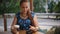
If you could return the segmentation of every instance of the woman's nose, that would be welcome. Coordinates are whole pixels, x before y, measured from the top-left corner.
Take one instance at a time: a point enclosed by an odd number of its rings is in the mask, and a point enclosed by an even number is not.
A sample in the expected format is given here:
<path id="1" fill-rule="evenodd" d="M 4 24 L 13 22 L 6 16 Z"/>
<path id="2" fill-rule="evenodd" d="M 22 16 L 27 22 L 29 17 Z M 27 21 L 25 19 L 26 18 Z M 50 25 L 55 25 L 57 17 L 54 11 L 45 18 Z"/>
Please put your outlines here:
<path id="1" fill-rule="evenodd" d="M 23 9 L 26 11 L 26 8 Z"/>

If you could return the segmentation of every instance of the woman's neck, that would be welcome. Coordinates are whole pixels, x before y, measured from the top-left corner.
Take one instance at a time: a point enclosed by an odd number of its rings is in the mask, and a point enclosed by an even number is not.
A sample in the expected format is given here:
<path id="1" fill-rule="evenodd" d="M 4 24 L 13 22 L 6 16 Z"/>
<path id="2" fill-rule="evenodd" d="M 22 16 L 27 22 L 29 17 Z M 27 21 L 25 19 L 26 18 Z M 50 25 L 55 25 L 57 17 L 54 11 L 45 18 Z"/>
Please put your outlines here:
<path id="1" fill-rule="evenodd" d="M 21 18 L 23 19 L 27 19 L 28 18 L 27 13 L 25 13 L 21 12 L 20 15 Z"/>
<path id="2" fill-rule="evenodd" d="M 21 16 L 26 17 L 27 15 L 27 13 L 25 13 L 21 12 Z"/>

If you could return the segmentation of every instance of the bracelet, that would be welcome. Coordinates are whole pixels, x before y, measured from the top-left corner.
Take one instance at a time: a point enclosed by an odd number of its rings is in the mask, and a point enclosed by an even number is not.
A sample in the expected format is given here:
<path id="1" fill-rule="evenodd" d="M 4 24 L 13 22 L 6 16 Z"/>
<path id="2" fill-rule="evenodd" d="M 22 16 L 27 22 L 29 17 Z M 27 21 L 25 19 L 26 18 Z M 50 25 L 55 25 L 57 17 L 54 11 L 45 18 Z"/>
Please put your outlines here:
<path id="1" fill-rule="evenodd" d="M 36 27 L 37 31 L 41 28 L 40 27 Z"/>

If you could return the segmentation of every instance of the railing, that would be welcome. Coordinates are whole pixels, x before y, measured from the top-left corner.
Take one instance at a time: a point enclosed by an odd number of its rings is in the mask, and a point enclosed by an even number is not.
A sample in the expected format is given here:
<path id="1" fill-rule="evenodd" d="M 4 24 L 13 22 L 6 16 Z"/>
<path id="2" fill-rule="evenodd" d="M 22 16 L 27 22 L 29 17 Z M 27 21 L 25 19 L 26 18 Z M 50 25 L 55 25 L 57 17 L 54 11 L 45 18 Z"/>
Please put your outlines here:
<path id="1" fill-rule="evenodd" d="M 56 18 L 60 17 L 60 13 L 35 13 L 37 16 L 38 17 L 40 18 L 40 16 L 47 16 L 48 19 L 49 17 L 50 16 L 55 16 L 55 18 Z"/>
<path id="2" fill-rule="evenodd" d="M 60 17 L 60 13 L 34 13 L 38 16 L 49 16 L 47 15 L 51 16 L 55 16 L 59 15 Z"/>

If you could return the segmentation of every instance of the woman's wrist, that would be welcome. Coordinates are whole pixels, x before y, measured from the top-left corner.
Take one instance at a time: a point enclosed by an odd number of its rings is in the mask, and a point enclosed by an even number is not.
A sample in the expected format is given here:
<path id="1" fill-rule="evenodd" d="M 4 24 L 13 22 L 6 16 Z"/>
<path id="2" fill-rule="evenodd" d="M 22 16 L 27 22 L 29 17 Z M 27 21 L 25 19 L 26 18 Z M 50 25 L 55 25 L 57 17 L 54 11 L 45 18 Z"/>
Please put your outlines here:
<path id="1" fill-rule="evenodd" d="M 40 27 L 35 27 L 36 30 L 40 29 L 38 28 Z"/>

